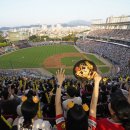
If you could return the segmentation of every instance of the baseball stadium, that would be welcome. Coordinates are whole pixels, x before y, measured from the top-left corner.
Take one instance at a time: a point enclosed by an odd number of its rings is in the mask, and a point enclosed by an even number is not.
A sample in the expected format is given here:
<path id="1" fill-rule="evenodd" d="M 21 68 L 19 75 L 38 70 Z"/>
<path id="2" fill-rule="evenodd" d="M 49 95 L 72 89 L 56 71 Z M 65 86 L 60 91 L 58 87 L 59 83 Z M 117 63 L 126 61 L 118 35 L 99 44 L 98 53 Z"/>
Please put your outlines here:
<path id="1" fill-rule="evenodd" d="M 48 75 L 55 74 L 56 69 L 61 68 L 61 67 L 66 69 L 66 75 L 73 75 L 73 67 L 75 63 L 82 59 L 87 59 L 94 62 L 97 66 L 98 70 L 99 73 L 105 75 L 113 75 L 118 73 L 121 74 L 129 74 L 129 64 L 130 60 L 129 58 L 130 54 L 129 45 L 129 22 L 121 22 L 113 23 L 111 22 L 115 19 L 123 19 L 127 17 L 128 20 L 130 16 L 121 17 L 123 16 L 119 17 L 113 17 L 113 19 L 110 17 L 107 18 L 106 23 L 101 23 L 101 21 L 94 20 L 91 26 L 91 30 L 82 33 L 76 34 L 78 36 L 78 40 L 75 42 L 66 43 L 62 41 L 52 41 L 54 42 L 47 41 L 32 43 L 31 41 L 25 40 L 17 42 L 13 43 L 12 46 L 8 46 L 1 48 L 0 49 L 0 69 L 4 71 L 5 70 L 9 69 L 10 70 L 18 70 L 16 71 L 25 69 L 30 70 L 28 69 L 37 70 L 35 71 L 40 70 L 41 73 L 45 73 Z M 10 38 L 12 42 L 16 40 L 18 40 L 18 33 L 9 33 L 8 37 Z M 127 29 L 122 29 L 125 25 Z M 27 39 L 27 35 L 23 38 Z"/>
<path id="2" fill-rule="evenodd" d="M 49 25 L 42 24 L 14 27 L 4 27 L 0 28 L 0 130 L 130 130 L 130 15 L 123 15 L 119 16 L 109 16 L 103 20 L 101 19 L 94 19 L 89 23 L 82 25 L 76 23 Z M 33 13 L 28 15 L 35 17 L 38 17 L 43 7 L 39 9 L 39 13 L 35 9 L 38 3 L 23 1 L 28 5 L 29 13 L 31 9 Z M 21 8 L 23 3 L 17 3 L 18 5 L 16 9 Z M 78 10 L 79 6 L 78 4 L 75 11 L 80 11 Z M 31 3 L 35 3 L 32 9 Z M 55 4 L 52 7 L 49 2 L 49 6 L 52 9 Z M 23 9 L 19 14 L 24 13 Z M 66 13 L 70 8 L 66 8 Z M 10 4 L 12 9 L 14 5 Z M 107 14 L 105 8 L 103 11 Z M 107 8 L 112 6 L 107 5 Z M 71 6 L 71 11 L 72 9 L 73 3 Z M 61 7 L 57 8 L 62 10 Z M 46 17 L 49 17 L 48 13 Z M 82 5 L 84 7 L 83 2 Z M 69 7 L 68 2 L 67 5 Z"/>

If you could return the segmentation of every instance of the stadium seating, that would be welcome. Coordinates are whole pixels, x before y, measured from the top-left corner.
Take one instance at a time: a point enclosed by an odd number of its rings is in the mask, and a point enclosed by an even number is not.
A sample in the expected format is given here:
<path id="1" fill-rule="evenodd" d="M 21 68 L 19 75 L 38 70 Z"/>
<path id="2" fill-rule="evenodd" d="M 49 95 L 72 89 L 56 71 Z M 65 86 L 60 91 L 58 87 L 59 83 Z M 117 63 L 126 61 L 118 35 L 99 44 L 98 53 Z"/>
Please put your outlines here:
<path id="1" fill-rule="evenodd" d="M 119 65 L 117 66 L 121 69 L 120 70 L 119 74 L 121 74 L 125 75 L 130 73 L 129 67 L 128 63 L 130 59 L 129 60 L 130 56 L 130 49 L 126 47 L 114 44 L 107 42 L 109 43 L 105 42 L 101 42 L 92 40 L 85 39 L 87 40 L 81 41 L 80 40 L 77 44 L 78 47 L 82 50 L 87 53 L 94 53 L 100 55 L 100 56 L 105 58 L 109 60 L 113 65 Z"/>

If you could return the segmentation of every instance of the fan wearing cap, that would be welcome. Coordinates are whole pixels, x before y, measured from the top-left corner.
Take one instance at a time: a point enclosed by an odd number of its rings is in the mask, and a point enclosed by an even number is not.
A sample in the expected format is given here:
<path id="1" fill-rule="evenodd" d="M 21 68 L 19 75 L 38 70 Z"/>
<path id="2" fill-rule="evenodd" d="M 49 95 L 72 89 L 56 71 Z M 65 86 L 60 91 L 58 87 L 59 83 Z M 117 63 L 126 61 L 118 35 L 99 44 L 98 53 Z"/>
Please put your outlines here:
<path id="1" fill-rule="evenodd" d="M 68 96 L 67 100 L 63 101 L 62 106 L 63 104 L 64 115 L 66 118 L 66 112 L 68 111 L 67 104 L 71 101 L 72 101 L 76 104 L 81 105 L 82 104 L 82 100 L 81 97 L 76 97 L 77 91 L 75 87 L 69 86 L 67 89 L 67 96 L 68 94 L 67 98 Z"/>
<path id="2" fill-rule="evenodd" d="M 49 122 L 47 121 L 45 121 L 41 119 L 39 119 L 37 115 L 39 110 L 39 98 L 36 96 L 28 95 L 30 96 L 26 95 L 28 96 L 22 96 L 22 102 L 23 102 L 21 106 L 22 117 L 19 118 L 18 123 L 18 130 L 51 130 L 51 126 Z"/>
<path id="3" fill-rule="evenodd" d="M 63 112 L 61 104 L 61 90 L 62 84 L 65 79 L 65 73 L 64 75 L 65 70 L 61 69 L 56 72 L 56 76 L 58 81 L 58 87 L 56 91 L 55 103 L 56 107 L 56 121 L 57 129 L 60 130 L 95 130 L 96 126 L 96 109 L 98 97 L 99 91 L 99 83 L 101 79 L 100 75 L 99 75 L 96 73 L 94 77 L 94 82 L 95 80 L 94 87 L 91 103 L 90 108 L 89 118 L 88 119 L 87 113 L 89 109 L 87 105 L 88 104 L 80 105 L 76 104 L 72 101 L 67 104 L 68 109 L 66 121 L 63 115 Z"/>

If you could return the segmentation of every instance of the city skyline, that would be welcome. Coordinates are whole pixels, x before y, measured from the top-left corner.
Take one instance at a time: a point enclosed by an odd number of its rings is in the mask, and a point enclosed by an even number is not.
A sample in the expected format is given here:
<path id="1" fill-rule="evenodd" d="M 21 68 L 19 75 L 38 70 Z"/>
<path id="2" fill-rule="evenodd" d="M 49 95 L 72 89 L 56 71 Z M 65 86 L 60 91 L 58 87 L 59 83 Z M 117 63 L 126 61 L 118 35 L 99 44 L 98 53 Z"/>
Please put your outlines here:
<path id="1" fill-rule="evenodd" d="M 0 12 L 0 27 L 7 26 L 9 27 L 26 25 L 37 24 L 48 24 L 65 23 L 74 20 L 81 20 L 90 21 L 93 19 L 105 19 L 110 16 L 130 15 L 130 7 L 129 9 L 130 1 L 128 0 L 101 0 L 65 0 L 67 1 L 59 0 L 24 0 L 20 1 L 16 0 L 0 0 L 1 5 Z"/>

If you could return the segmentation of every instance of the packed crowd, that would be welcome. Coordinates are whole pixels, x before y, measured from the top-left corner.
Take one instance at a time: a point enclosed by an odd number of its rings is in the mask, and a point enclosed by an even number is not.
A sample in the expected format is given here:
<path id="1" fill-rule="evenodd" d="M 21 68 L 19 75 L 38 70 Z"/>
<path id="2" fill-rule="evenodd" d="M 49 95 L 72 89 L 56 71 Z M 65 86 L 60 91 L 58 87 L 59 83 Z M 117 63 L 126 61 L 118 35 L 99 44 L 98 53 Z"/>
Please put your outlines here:
<path id="1" fill-rule="evenodd" d="M 98 37 L 111 38 L 119 40 L 128 40 L 129 42 L 130 38 L 130 30 L 116 29 L 99 29 L 101 30 L 96 30 L 92 31 L 87 35 L 89 36 Z"/>
<path id="2" fill-rule="evenodd" d="M 3 54 L 11 52 L 16 50 L 17 48 L 18 47 L 8 46 L 6 47 L 1 47 L 0 50 L 0 55 L 4 55 Z"/>
<path id="3" fill-rule="evenodd" d="M 33 47 L 39 46 L 50 45 L 74 45 L 74 43 L 73 42 L 59 41 L 47 41 L 45 42 L 34 42 L 36 43 L 32 42 L 29 42 L 29 45 Z"/>
<path id="4" fill-rule="evenodd" d="M 17 48 L 20 49 L 31 47 L 32 46 L 28 44 L 30 43 L 26 43 L 20 42 L 16 44 Z"/>
<path id="5" fill-rule="evenodd" d="M 45 73 L 44 75 L 41 73 L 39 73 L 41 72 L 36 69 L 33 69 L 29 68 L 31 69 L 14 69 L 16 70 L 12 69 L 0 69 L 0 75 L 2 76 L 6 76 L 11 77 L 15 75 L 16 75 L 21 77 L 22 76 L 32 77 L 37 78 L 41 77 L 39 78 L 48 78 L 48 77 Z"/>
<path id="6" fill-rule="evenodd" d="M 2 55 L 10 52 L 17 51 L 15 50 L 26 48 L 31 47 L 31 46 L 27 40 L 21 40 L 23 41 L 18 41 L 18 42 L 14 44 L 15 43 L 10 43 L 10 45 L 9 46 L 1 47 L 0 48 L 0 55 Z"/>
<path id="7" fill-rule="evenodd" d="M 87 40 L 81 41 L 80 40 L 77 44 L 78 47 L 82 50 L 87 53 L 93 53 L 97 54 L 102 57 L 104 57 L 104 58 L 109 60 L 109 61 L 115 65 L 118 65 L 120 69 L 119 75 L 120 74 L 124 74 L 122 75 L 130 74 L 130 68 L 129 64 L 130 58 L 130 48 L 125 47 L 114 44 L 101 42 L 85 39 Z"/>
<path id="8" fill-rule="evenodd" d="M 130 77 L 120 77 L 108 78 L 106 77 L 102 78 L 96 71 L 94 75 L 94 80 L 88 81 L 90 80 L 79 81 L 76 79 L 68 79 L 65 77 L 64 70 L 61 69 L 56 72 L 56 76 L 53 76 L 48 79 L 35 78 L 22 76 L 10 76 L 12 77 L 1 75 L 0 78 L 0 130 L 57 130 L 105 130 L 122 130 L 130 130 Z"/>

